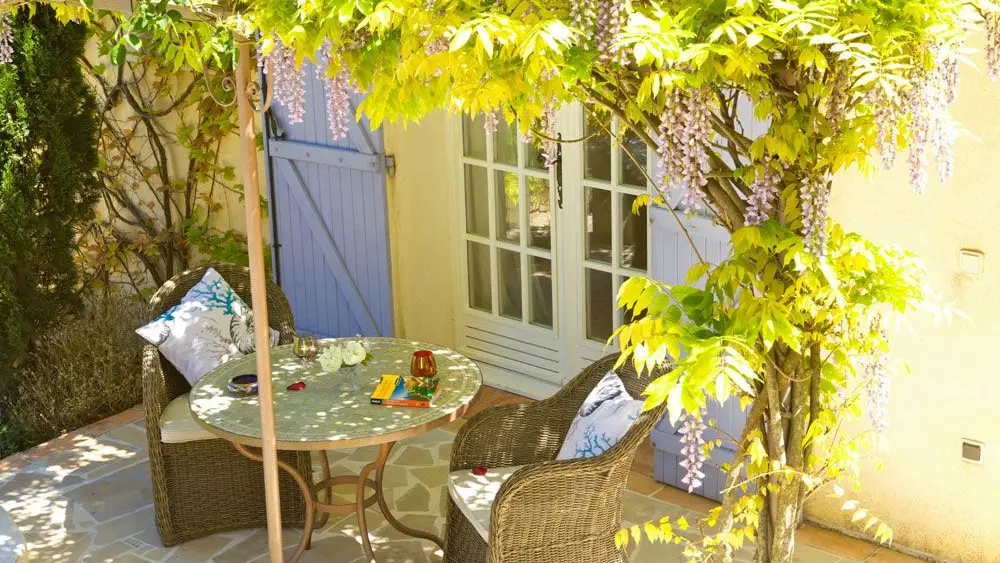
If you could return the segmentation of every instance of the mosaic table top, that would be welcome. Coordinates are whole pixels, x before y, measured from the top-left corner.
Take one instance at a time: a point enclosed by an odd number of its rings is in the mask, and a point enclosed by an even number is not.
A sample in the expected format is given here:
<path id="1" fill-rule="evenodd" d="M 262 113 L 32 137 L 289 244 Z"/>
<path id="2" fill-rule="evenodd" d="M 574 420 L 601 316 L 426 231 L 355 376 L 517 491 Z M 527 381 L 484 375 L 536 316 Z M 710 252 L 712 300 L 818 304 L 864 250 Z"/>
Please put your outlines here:
<path id="1" fill-rule="evenodd" d="M 374 356 L 358 372 L 359 390 L 354 391 L 344 384 L 341 372 L 324 372 L 319 361 L 306 364 L 294 356 L 291 345 L 279 346 L 271 349 L 276 437 L 279 449 L 303 450 L 328 449 L 383 443 L 422 433 L 457 418 L 475 397 L 482 385 L 481 372 L 473 361 L 452 350 L 416 341 L 390 338 L 361 338 Z M 253 446 L 260 445 L 260 409 L 258 395 L 244 396 L 236 395 L 227 389 L 228 382 L 237 375 L 256 373 L 256 356 L 252 354 L 217 367 L 196 383 L 190 394 L 190 405 L 195 418 L 209 430 L 231 441 Z M 426 348 L 434 352 L 440 379 L 440 390 L 429 408 L 371 405 L 369 398 L 382 374 L 408 375 L 412 352 Z M 305 390 L 289 391 L 286 386 L 299 381 L 306 383 Z M 321 345 L 358 339 L 323 339 Z M 340 371 L 356 369 L 345 367 Z"/>

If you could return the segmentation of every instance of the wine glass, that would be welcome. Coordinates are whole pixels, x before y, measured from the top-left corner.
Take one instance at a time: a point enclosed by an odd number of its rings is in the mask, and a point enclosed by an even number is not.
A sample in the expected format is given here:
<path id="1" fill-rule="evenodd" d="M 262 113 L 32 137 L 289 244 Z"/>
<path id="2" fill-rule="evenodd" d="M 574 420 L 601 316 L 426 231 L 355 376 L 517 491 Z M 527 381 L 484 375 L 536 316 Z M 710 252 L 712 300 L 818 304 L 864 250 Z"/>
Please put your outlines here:
<path id="1" fill-rule="evenodd" d="M 318 354 L 319 350 L 317 339 L 313 334 L 306 332 L 296 332 L 293 343 L 293 354 L 305 363 L 309 364 L 313 362 Z"/>

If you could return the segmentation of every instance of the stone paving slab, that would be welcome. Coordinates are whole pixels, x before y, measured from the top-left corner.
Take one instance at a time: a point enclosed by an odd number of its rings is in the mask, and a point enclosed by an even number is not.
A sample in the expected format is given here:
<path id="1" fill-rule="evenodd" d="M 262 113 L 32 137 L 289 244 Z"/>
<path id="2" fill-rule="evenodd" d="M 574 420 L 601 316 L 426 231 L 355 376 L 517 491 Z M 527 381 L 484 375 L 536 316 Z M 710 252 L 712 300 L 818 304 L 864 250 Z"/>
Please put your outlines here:
<path id="1" fill-rule="evenodd" d="M 32 561 L 51 563 L 81 562 L 92 563 L 228 563 L 267 562 L 267 541 L 265 529 L 220 533 L 171 548 L 163 547 L 155 531 L 144 427 L 136 410 L 64 436 L 27 453 L 0 461 L 0 508 L 5 509 L 23 532 Z M 395 515 L 409 525 L 442 533 L 445 521 L 447 463 L 455 433 L 460 422 L 398 444 L 385 471 L 386 497 Z M 710 506 L 636 473 L 630 480 L 624 508 L 626 524 L 637 523 L 667 515 L 695 520 Z M 379 562 L 427 563 L 440 561 L 440 554 L 432 543 L 403 536 L 385 522 L 376 508 L 367 512 L 373 545 Z M 302 563 L 360 563 L 364 559 L 354 515 L 334 520 L 314 534 L 313 547 L 302 559 Z M 802 537 L 820 546 L 800 545 L 797 559 L 804 563 L 854 563 L 884 559 L 873 546 L 824 531 L 809 530 Z M 329 452 L 334 472 L 356 472 L 376 456 L 376 448 Z M 643 544 L 631 549 L 632 563 L 665 563 L 679 560 L 679 546 Z M 293 529 L 284 532 L 284 543 L 291 554 L 302 533 Z M 353 501 L 353 487 L 338 487 L 335 494 Z M 750 562 L 750 551 L 740 552 L 739 562 Z M 840 544 L 848 545 L 856 557 L 847 557 Z M 819 549 L 824 545 L 833 545 L 837 549 Z"/>

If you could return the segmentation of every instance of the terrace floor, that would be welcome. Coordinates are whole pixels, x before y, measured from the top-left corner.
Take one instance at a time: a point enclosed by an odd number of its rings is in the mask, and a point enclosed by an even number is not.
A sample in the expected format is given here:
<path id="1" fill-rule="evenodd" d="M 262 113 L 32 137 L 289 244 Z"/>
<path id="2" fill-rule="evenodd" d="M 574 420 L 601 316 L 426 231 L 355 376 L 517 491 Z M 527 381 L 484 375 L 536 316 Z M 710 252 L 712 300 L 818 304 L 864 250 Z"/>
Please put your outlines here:
<path id="1" fill-rule="evenodd" d="M 144 426 L 139 407 L 0 461 L 0 506 L 7 510 L 24 534 L 32 561 L 50 563 L 79 562 L 140 563 L 156 562 L 239 563 L 267 561 L 265 530 L 247 530 L 213 535 L 171 548 L 161 546 L 154 524 Z M 463 419 L 447 427 L 398 444 L 386 470 L 386 494 L 394 513 L 410 526 L 441 531 L 445 525 L 442 508 L 447 494 L 445 484 L 451 442 Z M 636 523 L 664 515 L 681 516 L 693 520 L 715 504 L 651 480 L 651 450 L 638 454 L 628 486 L 624 512 L 627 523 Z M 807 524 L 799 533 L 798 560 L 804 563 L 901 563 L 919 560 Z M 355 517 L 351 516 L 334 521 L 314 534 L 313 548 L 302 559 L 303 563 L 363 561 Z M 370 528 L 379 562 L 421 562 L 441 560 L 431 544 L 400 535 L 383 521 L 376 510 L 369 510 Z M 633 563 L 662 563 L 679 561 L 679 547 L 642 544 L 630 552 Z M 375 448 L 330 452 L 334 473 L 356 471 L 375 456 Z M 492 388 L 486 388 L 467 416 L 491 405 L 527 400 Z M 290 552 L 299 538 L 299 530 L 289 530 L 284 538 Z M 750 561 L 748 551 L 739 560 Z"/>

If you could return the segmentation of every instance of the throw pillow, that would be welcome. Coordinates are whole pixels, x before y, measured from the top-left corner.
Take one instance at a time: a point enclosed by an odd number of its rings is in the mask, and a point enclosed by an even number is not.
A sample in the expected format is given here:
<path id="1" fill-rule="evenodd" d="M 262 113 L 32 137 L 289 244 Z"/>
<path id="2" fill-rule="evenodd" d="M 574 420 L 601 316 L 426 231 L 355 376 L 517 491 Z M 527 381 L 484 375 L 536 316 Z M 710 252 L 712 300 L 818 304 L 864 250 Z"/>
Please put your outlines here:
<path id="1" fill-rule="evenodd" d="M 616 444 L 628 431 L 642 412 L 643 401 L 632 399 L 622 381 L 614 371 L 609 371 L 585 399 L 569 428 L 567 435 L 557 456 L 557 460 L 591 457 L 602 454 Z"/>
<path id="2" fill-rule="evenodd" d="M 178 303 L 156 319 L 135 331 L 143 338 L 157 347 L 164 356 L 192 385 L 211 370 L 225 362 L 242 357 L 254 351 L 255 347 L 252 310 L 213 268 L 208 268 L 203 277 Z M 280 335 L 279 331 L 270 328 L 270 338 L 272 345 L 277 343 Z"/>

